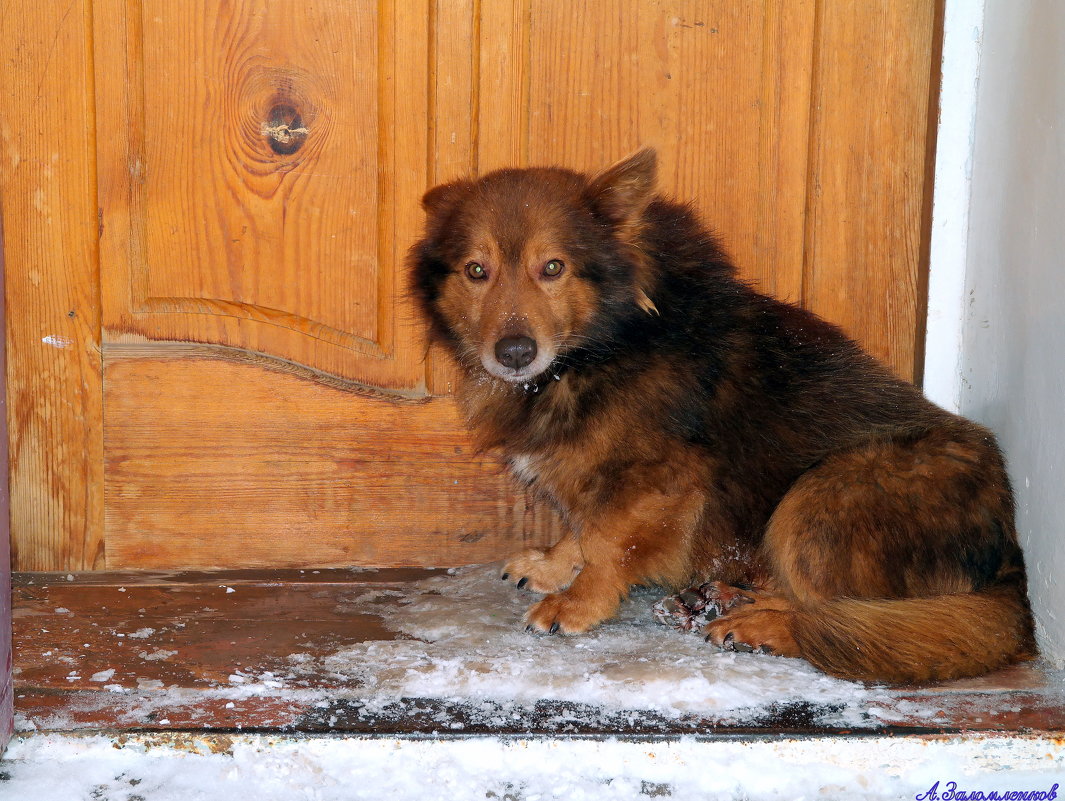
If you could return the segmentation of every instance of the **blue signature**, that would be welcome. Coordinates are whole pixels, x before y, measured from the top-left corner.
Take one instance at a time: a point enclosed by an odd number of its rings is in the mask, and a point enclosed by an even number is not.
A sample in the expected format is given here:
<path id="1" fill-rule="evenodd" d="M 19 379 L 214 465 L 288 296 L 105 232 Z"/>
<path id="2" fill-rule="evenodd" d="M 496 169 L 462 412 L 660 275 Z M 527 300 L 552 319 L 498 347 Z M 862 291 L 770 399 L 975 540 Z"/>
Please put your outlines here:
<path id="1" fill-rule="evenodd" d="M 926 792 L 915 796 L 915 801 L 1054 801 L 1058 796 L 1059 783 L 1055 783 L 1049 790 L 1035 790 L 1023 791 L 1019 790 L 991 791 L 987 792 L 959 790 L 956 782 L 948 780 L 940 793 L 940 782 L 938 781 Z"/>

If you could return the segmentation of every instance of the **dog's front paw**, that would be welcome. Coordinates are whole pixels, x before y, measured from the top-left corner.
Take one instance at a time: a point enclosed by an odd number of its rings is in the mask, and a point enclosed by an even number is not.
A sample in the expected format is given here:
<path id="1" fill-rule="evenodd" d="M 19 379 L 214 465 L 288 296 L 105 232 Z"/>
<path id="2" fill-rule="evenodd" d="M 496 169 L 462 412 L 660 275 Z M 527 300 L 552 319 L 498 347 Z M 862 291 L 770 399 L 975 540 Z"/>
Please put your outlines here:
<path id="1" fill-rule="evenodd" d="M 541 549 L 531 548 L 520 552 L 510 559 L 503 568 L 501 578 L 513 582 L 518 588 L 526 588 L 539 593 L 552 593 L 560 591 L 569 586 L 580 567 L 563 559 L 553 558 L 550 552 Z"/>
<path id="2" fill-rule="evenodd" d="M 549 595 L 531 607 L 525 617 L 528 629 L 542 632 L 572 634 L 584 632 L 613 615 L 616 610 L 616 604 L 612 607 L 602 604 L 598 604 L 566 592 L 562 592 Z"/>

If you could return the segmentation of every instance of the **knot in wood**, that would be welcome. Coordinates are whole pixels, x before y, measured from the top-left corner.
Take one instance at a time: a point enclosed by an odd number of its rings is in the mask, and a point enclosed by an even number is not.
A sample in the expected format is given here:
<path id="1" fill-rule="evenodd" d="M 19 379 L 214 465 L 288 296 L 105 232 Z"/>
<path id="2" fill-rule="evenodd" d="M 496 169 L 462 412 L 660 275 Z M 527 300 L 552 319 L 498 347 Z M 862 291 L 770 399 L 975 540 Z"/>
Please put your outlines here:
<path id="1" fill-rule="evenodd" d="M 309 129 L 305 127 L 299 110 L 288 104 L 277 104 L 270 109 L 268 120 L 262 123 L 261 132 L 274 152 L 280 155 L 292 154 L 300 148 L 309 134 Z"/>

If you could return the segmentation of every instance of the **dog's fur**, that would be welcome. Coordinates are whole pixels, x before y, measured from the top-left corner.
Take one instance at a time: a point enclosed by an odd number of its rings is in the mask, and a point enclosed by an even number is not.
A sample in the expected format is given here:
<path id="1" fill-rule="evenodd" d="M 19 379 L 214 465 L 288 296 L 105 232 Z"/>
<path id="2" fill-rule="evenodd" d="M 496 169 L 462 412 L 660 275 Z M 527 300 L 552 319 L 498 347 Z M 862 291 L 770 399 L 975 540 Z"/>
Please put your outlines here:
<path id="1" fill-rule="evenodd" d="M 1035 653 L 1024 566 L 1014 527 L 1014 505 L 1002 457 L 990 431 L 932 405 L 912 386 L 897 379 L 835 327 L 807 311 L 762 295 L 738 280 L 722 249 L 689 209 L 655 195 L 655 152 L 646 149 L 593 177 L 558 168 L 510 169 L 435 187 L 425 197 L 426 231 L 409 255 L 415 292 L 435 340 L 449 348 L 461 368 L 458 396 L 478 446 L 499 451 L 518 476 L 556 504 L 572 532 L 550 549 L 520 552 L 503 568 L 506 578 L 547 595 L 530 609 L 525 620 L 534 630 L 579 633 L 612 616 L 633 584 L 655 583 L 677 588 L 706 577 L 756 588 L 707 627 L 707 638 L 718 644 L 744 643 L 783 655 L 803 657 L 832 675 L 872 681 L 919 682 L 980 674 Z M 534 341 L 537 350 L 531 364 L 502 363 L 498 343 Z"/>

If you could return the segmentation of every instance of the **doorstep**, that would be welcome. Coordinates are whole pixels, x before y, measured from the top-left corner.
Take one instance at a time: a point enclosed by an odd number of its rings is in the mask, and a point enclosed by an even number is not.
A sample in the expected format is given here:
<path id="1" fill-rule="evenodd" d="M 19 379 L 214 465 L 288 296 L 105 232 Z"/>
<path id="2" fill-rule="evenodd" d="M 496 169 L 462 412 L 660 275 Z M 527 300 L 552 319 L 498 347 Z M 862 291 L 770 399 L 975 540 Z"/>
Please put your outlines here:
<path id="1" fill-rule="evenodd" d="M 869 687 L 827 679 L 802 662 L 755 654 L 723 654 L 688 636 L 662 628 L 650 619 L 651 592 L 637 591 L 619 620 L 583 637 L 548 637 L 523 632 L 520 611 L 536 597 L 496 581 L 493 567 L 453 569 L 276 570 L 191 572 L 15 573 L 14 616 L 16 727 L 22 733 L 126 733 L 139 736 L 312 735 L 430 738 L 471 736 L 654 739 L 807 739 L 1004 734 L 1053 740 L 1065 727 L 1065 675 L 1034 662 L 980 678 L 929 687 Z"/>

